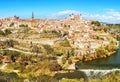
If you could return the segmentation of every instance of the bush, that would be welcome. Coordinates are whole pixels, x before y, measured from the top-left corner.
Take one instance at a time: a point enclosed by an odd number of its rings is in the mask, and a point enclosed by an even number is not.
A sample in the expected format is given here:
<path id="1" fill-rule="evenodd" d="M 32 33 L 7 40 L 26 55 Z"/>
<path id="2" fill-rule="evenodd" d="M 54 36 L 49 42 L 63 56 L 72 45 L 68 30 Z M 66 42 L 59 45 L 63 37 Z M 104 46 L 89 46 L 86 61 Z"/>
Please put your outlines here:
<path id="1" fill-rule="evenodd" d="M 62 78 L 61 82 L 83 82 L 85 81 L 81 81 L 78 79 L 65 79 L 67 78 L 63 79 Z"/>
<path id="2" fill-rule="evenodd" d="M 64 53 L 60 50 L 56 50 L 55 53 L 55 55 L 60 56 L 64 55 L 62 54 Z"/>
<path id="3" fill-rule="evenodd" d="M 6 35 L 11 34 L 11 30 L 9 29 L 5 29 L 5 33 Z"/>
<path id="4" fill-rule="evenodd" d="M 51 77 L 44 74 L 42 75 L 41 73 L 39 76 L 29 75 L 29 81 L 26 82 L 60 82 L 56 79 Z"/>
<path id="5" fill-rule="evenodd" d="M 5 34 L 1 29 L 0 31 L 0 35 L 5 35 Z"/>
<path id="6" fill-rule="evenodd" d="M 7 40 L 3 43 L 7 46 L 5 47 L 14 47 L 14 45 L 18 45 L 18 42 L 11 39 L 9 40 Z"/>
<path id="7" fill-rule="evenodd" d="M 13 58 L 13 62 L 15 58 L 18 57 L 24 58 L 25 56 L 26 55 L 19 52 L 15 51 L 6 50 L 4 51 L 3 52 L 3 56 L 9 56 L 12 60 Z"/>
<path id="8" fill-rule="evenodd" d="M 98 21 L 92 21 L 91 24 L 93 24 L 97 26 L 101 26 L 100 22 Z"/>
<path id="9" fill-rule="evenodd" d="M 12 23 L 8 26 L 11 27 L 15 26 L 14 25 L 14 23 Z"/>
<path id="10" fill-rule="evenodd" d="M 8 35 L 12 33 L 10 29 L 5 29 L 4 32 L 1 32 L 2 35 Z"/>
<path id="11" fill-rule="evenodd" d="M 64 56 L 62 59 L 62 64 L 65 64 L 66 62 L 66 58 Z"/>
<path id="12" fill-rule="evenodd" d="M 28 27 L 27 23 L 26 25 L 22 24 L 18 26 L 21 27 Z"/>
<path id="13" fill-rule="evenodd" d="M 107 51 L 104 47 L 100 46 L 100 47 L 96 49 L 96 53 L 98 57 L 101 57 L 101 55 L 108 55 L 109 54 L 108 49 Z"/>
<path id="14" fill-rule="evenodd" d="M 33 45 L 32 48 L 32 52 L 39 53 L 43 52 L 41 51 L 41 47 L 36 46 L 38 45 Z"/>
<path id="15" fill-rule="evenodd" d="M 12 72 L 9 73 L 5 72 L 0 72 L 0 82 L 23 82 L 24 79 L 20 78 L 16 73 Z"/>
<path id="16" fill-rule="evenodd" d="M 53 61 L 53 62 L 49 64 L 49 67 L 51 71 L 58 71 L 62 69 L 62 67 L 56 62 L 58 61 Z"/>
<path id="17" fill-rule="evenodd" d="M 60 44 L 62 46 L 67 47 L 71 47 L 70 43 L 69 43 L 68 39 L 64 39 Z"/>
<path id="18" fill-rule="evenodd" d="M 46 50 L 46 54 L 53 54 L 54 50 L 51 46 L 46 44 L 47 45 L 43 45 L 44 49 Z"/>

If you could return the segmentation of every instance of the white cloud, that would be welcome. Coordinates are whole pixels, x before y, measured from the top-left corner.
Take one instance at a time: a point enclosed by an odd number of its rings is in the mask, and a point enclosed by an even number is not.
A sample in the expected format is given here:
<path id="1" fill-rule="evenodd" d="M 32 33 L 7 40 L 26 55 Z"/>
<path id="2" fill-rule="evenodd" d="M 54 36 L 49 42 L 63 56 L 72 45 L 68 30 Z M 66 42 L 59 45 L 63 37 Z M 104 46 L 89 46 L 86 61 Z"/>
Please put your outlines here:
<path id="1" fill-rule="evenodd" d="M 80 14 L 80 12 L 79 11 L 71 10 L 64 10 L 66 11 L 62 11 L 52 14 L 53 17 L 64 16 L 65 15 L 69 15 L 74 13 L 75 14 Z"/>
<path id="2" fill-rule="evenodd" d="M 102 22 L 113 23 L 120 23 L 120 12 L 116 11 L 113 9 L 109 9 L 105 10 L 106 11 L 102 14 L 89 14 L 83 15 L 84 18 L 92 20 L 97 20 Z"/>
<path id="3" fill-rule="evenodd" d="M 102 22 L 113 23 L 120 23 L 120 12 L 116 11 L 113 9 L 105 9 L 104 11 L 100 11 L 104 13 L 102 14 L 92 14 L 84 12 L 83 12 L 72 10 L 59 11 L 59 12 L 52 14 L 52 17 L 56 17 L 54 18 L 61 17 L 65 17 L 67 14 L 67 16 L 73 13 L 76 14 L 82 14 L 82 17 L 86 19 L 93 20 L 97 20 Z"/>
<path id="4" fill-rule="evenodd" d="M 111 16 L 120 17 L 120 12 L 114 11 L 110 11 L 106 13 L 113 15 Z"/>

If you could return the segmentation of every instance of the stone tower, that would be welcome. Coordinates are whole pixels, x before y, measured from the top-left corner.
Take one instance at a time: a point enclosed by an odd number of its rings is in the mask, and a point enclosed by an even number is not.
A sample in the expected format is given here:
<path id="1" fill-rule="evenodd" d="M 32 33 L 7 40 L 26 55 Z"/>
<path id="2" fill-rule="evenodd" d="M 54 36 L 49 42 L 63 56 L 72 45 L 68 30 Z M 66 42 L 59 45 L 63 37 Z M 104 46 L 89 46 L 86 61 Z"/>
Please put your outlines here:
<path id="1" fill-rule="evenodd" d="M 32 21 L 34 18 L 34 13 L 32 11 Z"/>

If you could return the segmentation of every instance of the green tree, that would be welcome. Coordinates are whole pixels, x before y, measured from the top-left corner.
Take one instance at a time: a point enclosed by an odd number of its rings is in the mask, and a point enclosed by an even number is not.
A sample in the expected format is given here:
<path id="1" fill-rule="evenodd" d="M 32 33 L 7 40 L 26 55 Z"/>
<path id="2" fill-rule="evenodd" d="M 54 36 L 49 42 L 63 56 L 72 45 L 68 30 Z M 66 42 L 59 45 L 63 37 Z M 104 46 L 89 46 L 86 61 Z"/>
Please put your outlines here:
<path id="1" fill-rule="evenodd" d="M 15 26 L 14 25 L 14 23 L 12 23 L 8 26 L 11 27 Z"/>
<path id="2" fill-rule="evenodd" d="M 5 34 L 1 29 L 0 31 L 0 35 L 4 35 Z"/>
<path id="3" fill-rule="evenodd" d="M 100 47 L 96 49 L 96 53 L 98 57 L 101 57 L 101 55 L 108 55 L 108 49 L 107 51 L 104 47 L 100 46 Z"/>
<path id="4" fill-rule="evenodd" d="M 25 26 L 25 24 L 21 24 L 21 25 L 18 26 L 21 27 L 28 27 L 27 23 Z"/>
<path id="5" fill-rule="evenodd" d="M 11 34 L 12 33 L 10 29 L 5 29 L 4 34 L 5 32 L 5 35 Z"/>
<path id="6" fill-rule="evenodd" d="M 98 21 L 92 21 L 91 24 L 93 24 L 97 26 L 101 26 L 101 23 Z"/>

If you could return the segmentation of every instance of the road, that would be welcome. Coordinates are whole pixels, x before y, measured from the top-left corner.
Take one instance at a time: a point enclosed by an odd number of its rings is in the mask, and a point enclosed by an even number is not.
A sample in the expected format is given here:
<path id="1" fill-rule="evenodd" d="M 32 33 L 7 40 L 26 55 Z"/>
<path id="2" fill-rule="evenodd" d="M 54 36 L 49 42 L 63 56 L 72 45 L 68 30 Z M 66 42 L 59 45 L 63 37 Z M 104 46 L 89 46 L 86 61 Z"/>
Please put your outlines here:
<path id="1" fill-rule="evenodd" d="M 0 49 L 3 50 L 8 50 L 20 52 L 26 54 L 36 54 L 36 53 L 23 51 L 18 49 L 13 48 L 11 47 L 12 48 Z M 40 55 L 40 54 L 39 53 L 39 55 Z"/>

